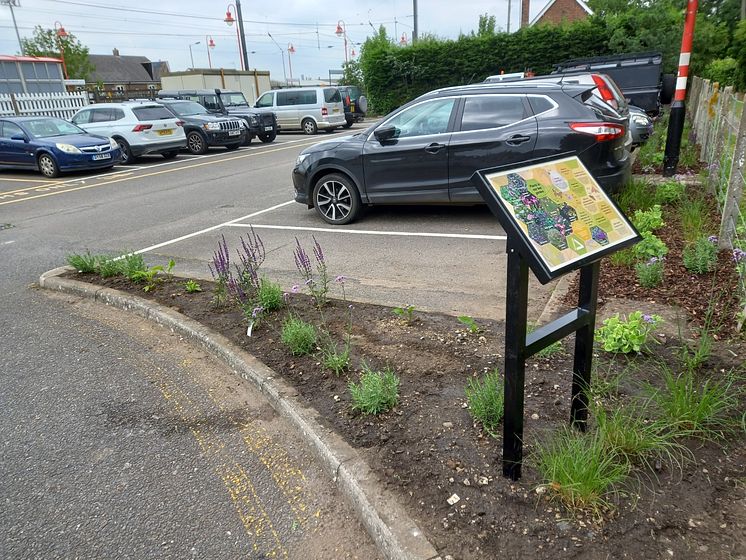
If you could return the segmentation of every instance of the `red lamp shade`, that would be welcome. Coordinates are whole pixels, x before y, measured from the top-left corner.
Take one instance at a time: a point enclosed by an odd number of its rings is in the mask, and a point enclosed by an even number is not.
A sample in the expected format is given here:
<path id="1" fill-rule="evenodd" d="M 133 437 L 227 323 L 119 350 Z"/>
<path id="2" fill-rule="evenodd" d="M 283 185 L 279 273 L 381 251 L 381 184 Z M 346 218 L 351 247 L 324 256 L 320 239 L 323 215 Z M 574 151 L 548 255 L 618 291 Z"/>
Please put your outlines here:
<path id="1" fill-rule="evenodd" d="M 227 11 L 226 14 L 226 18 L 225 16 L 224 22 L 230 26 L 234 23 L 235 20 L 234 19 L 230 11 Z"/>

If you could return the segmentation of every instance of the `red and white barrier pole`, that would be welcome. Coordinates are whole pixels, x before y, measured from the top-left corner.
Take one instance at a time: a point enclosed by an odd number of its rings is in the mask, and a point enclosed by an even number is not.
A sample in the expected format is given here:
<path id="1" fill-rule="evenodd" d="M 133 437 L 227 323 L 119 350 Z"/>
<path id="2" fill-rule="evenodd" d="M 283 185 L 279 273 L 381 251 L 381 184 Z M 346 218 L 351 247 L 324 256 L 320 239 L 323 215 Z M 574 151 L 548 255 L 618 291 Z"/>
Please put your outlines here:
<path id="1" fill-rule="evenodd" d="M 687 82 L 698 4 L 698 0 L 688 0 L 677 79 L 674 99 L 670 111 L 669 124 L 664 158 L 663 175 L 671 177 L 675 174 L 678 163 L 685 118 L 685 102 Z"/>

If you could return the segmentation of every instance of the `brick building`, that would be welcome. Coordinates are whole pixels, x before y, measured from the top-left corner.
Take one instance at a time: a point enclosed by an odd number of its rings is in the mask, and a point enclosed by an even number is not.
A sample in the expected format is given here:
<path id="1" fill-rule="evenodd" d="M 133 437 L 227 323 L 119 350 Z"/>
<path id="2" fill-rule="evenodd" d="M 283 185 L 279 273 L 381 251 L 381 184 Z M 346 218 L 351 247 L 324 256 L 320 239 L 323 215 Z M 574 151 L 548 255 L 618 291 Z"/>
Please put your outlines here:
<path id="1" fill-rule="evenodd" d="M 529 18 L 530 5 L 530 0 L 522 0 L 521 7 L 521 27 L 531 26 L 539 24 L 551 24 L 555 25 L 584 19 L 593 14 L 592 10 L 581 0 L 550 0 L 542 10 L 532 19 Z"/>

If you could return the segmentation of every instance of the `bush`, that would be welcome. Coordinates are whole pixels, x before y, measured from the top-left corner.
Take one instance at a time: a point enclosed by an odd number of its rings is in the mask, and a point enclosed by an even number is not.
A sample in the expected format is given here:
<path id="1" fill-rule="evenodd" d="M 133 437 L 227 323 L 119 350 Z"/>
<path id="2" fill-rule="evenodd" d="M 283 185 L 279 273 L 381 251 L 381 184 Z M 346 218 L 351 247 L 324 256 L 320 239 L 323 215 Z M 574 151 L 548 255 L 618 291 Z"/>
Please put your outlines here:
<path id="1" fill-rule="evenodd" d="M 649 210 L 636 210 L 633 217 L 632 222 L 639 232 L 653 232 L 665 225 L 663 221 L 661 206 L 658 204 L 654 204 Z"/>
<path id="2" fill-rule="evenodd" d="M 130 280 L 137 283 L 142 277 L 142 275 L 148 271 L 148 267 L 145 262 L 143 257 L 139 254 L 129 253 L 121 257 L 121 273 Z"/>
<path id="3" fill-rule="evenodd" d="M 644 262 L 640 262 L 635 265 L 635 270 L 637 274 L 638 281 L 641 286 L 645 288 L 653 288 L 661 284 L 663 279 L 664 263 L 664 258 L 653 257 L 649 260 Z"/>
<path id="4" fill-rule="evenodd" d="M 284 294 L 282 287 L 278 284 L 264 278 L 260 280 L 259 288 L 257 294 L 257 304 L 266 311 L 273 311 L 281 308 L 284 304 L 283 294 Z"/>
<path id="5" fill-rule="evenodd" d="M 82 273 L 91 273 L 96 272 L 102 257 L 98 255 L 92 255 L 88 250 L 84 255 L 77 254 L 72 254 L 67 256 L 66 259 L 69 265 L 76 269 L 77 272 Z"/>
<path id="6" fill-rule="evenodd" d="M 281 334 L 281 340 L 290 350 L 293 355 L 304 355 L 312 353 L 316 345 L 316 330 L 314 326 L 297 317 L 291 316 L 283 323 Z"/>
<path id="7" fill-rule="evenodd" d="M 597 341 L 601 342 L 604 350 L 608 352 L 619 353 L 641 352 L 646 346 L 649 336 L 657 327 L 662 320 L 661 316 L 644 314 L 638 310 L 629 315 L 627 320 L 622 320 L 618 314 L 605 320 L 602 327 L 596 330 L 595 337 Z"/>
<path id="8" fill-rule="evenodd" d="M 366 364 L 362 364 L 363 371 L 360 377 L 360 384 L 350 382 L 348 387 L 351 394 L 353 410 L 358 410 L 364 414 L 378 414 L 388 411 L 398 403 L 398 389 L 400 381 L 392 369 L 387 367 L 382 371 L 374 371 Z"/>
<path id="9" fill-rule="evenodd" d="M 716 59 L 709 63 L 705 68 L 702 77 L 719 83 L 721 87 L 736 85 L 738 70 L 738 63 L 734 58 L 726 57 L 727 58 Z"/>
<path id="10" fill-rule="evenodd" d="M 499 437 L 498 426 L 503 418 L 504 410 L 504 402 L 503 381 L 498 371 L 494 370 L 480 379 L 470 379 L 465 390 L 469 411 L 474 420 L 480 423 L 486 433 L 495 438 Z"/>
<path id="11" fill-rule="evenodd" d="M 647 261 L 653 258 L 653 257 L 660 258 L 664 256 L 668 253 L 668 248 L 662 240 L 652 233 L 648 231 L 641 232 L 642 240 L 632 247 L 633 252 L 636 260 L 641 261 Z"/>
<path id="12" fill-rule="evenodd" d="M 658 185 L 655 192 L 655 202 L 658 204 L 674 204 L 679 202 L 684 198 L 686 187 L 684 184 L 674 180 L 670 180 Z"/>
<path id="13" fill-rule="evenodd" d="M 689 270 L 698 274 L 704 274 L 713 270 L 717 262 L 718 247 L 717 246 L 717 238 L 714 236 L 707 237 L 701 236 L 694 243 L 686 246 L 683 251 L 683 262 L 685 267 Z"/>

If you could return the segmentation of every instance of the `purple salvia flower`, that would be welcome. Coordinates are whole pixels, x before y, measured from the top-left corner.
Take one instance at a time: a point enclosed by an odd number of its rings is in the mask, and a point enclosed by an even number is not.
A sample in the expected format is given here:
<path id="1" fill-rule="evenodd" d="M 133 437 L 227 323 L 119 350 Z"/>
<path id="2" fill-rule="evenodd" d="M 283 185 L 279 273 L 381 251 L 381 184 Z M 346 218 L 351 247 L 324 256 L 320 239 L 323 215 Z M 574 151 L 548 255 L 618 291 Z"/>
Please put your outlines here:
<path id="1" fill-rule="evenodd" d="M 325 260 L 323 252 L 321 247 L 317 240 L 313 237 L 312 237 L 314 244 L 313 252 L 317 261 L 319 265 L 325 265 Z"/>
<path id="2" fill-rule="evenodd" d="M 214 279 L 221 278 L 226 279 L 230 274 L 230 258 L 227 243 L 223 234 L 220 241 L 218 244 L 218 249 L 214 252 L 212 260 L 212 265 L 209 267 Z"/>
<path id="3" fill-rule="evenodd" d="M 712 235 L 708 237 L 708 241 L 711 243 L 716 244 L 718 243 L 718 236 L 714 235 Z"/>
<path id="4" fill-rule="evenodd" d="M 308 256 L 305 251 L 300 244 L 300 243 L 296 236 L 296 247 L 294 251 L 294 254 L 296 266 L 299 271 L 304 278 L 310 278 L 312 274 L 312 270 L 310 260 Z"/>

